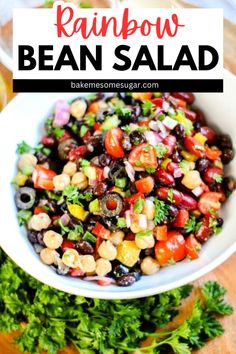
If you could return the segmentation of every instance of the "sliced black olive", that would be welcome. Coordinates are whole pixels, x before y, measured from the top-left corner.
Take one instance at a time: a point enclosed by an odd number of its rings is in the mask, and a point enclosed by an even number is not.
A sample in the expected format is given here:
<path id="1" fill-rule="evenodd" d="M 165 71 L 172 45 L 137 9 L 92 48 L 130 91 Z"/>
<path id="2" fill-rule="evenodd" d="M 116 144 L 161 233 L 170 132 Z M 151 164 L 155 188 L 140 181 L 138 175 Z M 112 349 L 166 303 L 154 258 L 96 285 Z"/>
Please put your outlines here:
<path id="1" fill-rule="evenodd" d="M 36 194 L 35 190 L 33 188 L 27 187 L 21 187 L 23 188 L 19 188 L 16 193 L 15 200 L 17 208 L 25 210 L 30 209 L 32 208 L 35 202 Z"/>
<path id="2" fill-rule="evenodd" d="M 101 207 L 102 211 L 106 216 L 111 217 L 119 215 L 123 207 L 123 204 L 122 199 L 118 194 L 114 193 L 110 193 L 103 197 L 101 201 Z"/>
<path id="3" fill-rule="evenodd" d="M 112 273 L 113 273 L 113 275 L 116 279 L 122 277 L 124 275 L 128 274 L 129 272 L 129 268 L 128 268 L 125 266 L 121 264 L 119 264 L 115 266 Z"/>
<path id="4" fill-rule="evenodd" d="M 126 172 L 125 173 L 125 168 L 122 161 L 113 161 L 111 165 L 110 166 L 109 177 L 113 183 L 116 179 L 117 178 L 124 176 Z"/>
<path id="5" fill-rule="evenodd" d="M 58 148 L 59 159 L 64 160 L 68 159 L 68 155 L 70 151 L 78 147 L 78 146 L 77 142 L 73 139 L 69 138 L 70 139 L 66 139 L 59 143 Z"/>

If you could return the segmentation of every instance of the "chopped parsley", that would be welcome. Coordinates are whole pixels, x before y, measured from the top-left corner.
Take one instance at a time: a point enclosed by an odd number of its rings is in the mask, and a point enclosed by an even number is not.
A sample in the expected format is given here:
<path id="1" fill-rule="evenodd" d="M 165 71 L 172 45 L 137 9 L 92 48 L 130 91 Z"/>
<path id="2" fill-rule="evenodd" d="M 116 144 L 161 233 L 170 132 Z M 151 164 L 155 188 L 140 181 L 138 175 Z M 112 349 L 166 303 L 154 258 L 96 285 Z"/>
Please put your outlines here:
<path id="1" fill-rule="evenodd" d="M 51 117 L 46 120 L 46 128 L 48 135 L 52 135 L 53 136 L 57 139 L 60 139 L 63 135 L 65 132 L 64 128 L 58 127 L 53 128 L 53 118 L 51 118 Z"/>
<path id="2" fill-rule="evenodd" d="M 139 198 L 137 198 L 134 204 L 134 212 L 138 214 L 140 214 L 142 212 L 144 205 L 145 204 L 144 199 L 143 200 L 140 196 Z"/>
<path id="3" fill-rule="evenodd" d="M 70 232 L 70 228 L 62 223 L 61 219 L 58 219 L 55 223 L 60 226 L 61 230 L 61 234 L 64 235 Z"/>
<path id="4" fill-rule="evenodd" d="M 88 160 L 81 158 L 80 157 L 79 162 L 80 165 L 83 169 L 83 167 L 87 167 L 90 166 L 90 162 Z"/>
<path id="5" fill-rule="evenodd" d="M 152 167 L 145 167 L 146 172 L 149 174 L 153 174 L 156 170 L 156 168 Z"/>
<path id="6" fill-rule="evenodd" d="M 212 177 L 217 183 L 221 183 L 223 179 L 221 175 L 217 173 L 214 173 L 212 176 Z"/>
<path id="7" fill-rule="evenodd" d="M 130 117 L 132 113 L 132 109 L 126 107 L 122 107 L 118 106 L 115 109 L 115 113 L 122 117 L 128 118 Z"/>
<path id="8" fill-rule="evenodd" d="M 159 158 L 163 158 L 165 156 L 168 149 L 163 143 L 158 143 L 155 147 L 157 157 Z"/>
<path id="9" fill-rule="evenodd" d="M 198 222 L 195 216 L 190 216 L 190 217 L 186 223 L 184 227 L 184 229 L 185 229 L 187 233 L 195 232 L 199 230 L 202 224 L 201 222 Z"/>
<path id="10" fill-rule="evenodd" d="M 169 208 L 168 204 L 165 203 L 167 202 L 157 199 L 159 198 L 154 198 L 155 211 L 154 214 L 154 222 L 155 224 L 159 224 L 165 221 L 169 215 Z"/>
<path id="11" fill-rule="evenodd" d="M 18 154 L 22 154 L 32 152 L 32 147 L 29 145 L 23 140 L 21 143 L 17 144 L 17 146 L 16 153 Z"/>
<path id="12" fill-rule="evenodd" d="M 30 219 L 32 215 L 32 212 L 28 210 L 19 210 L 17 214 L 17 218 L 20 226 L 21 226 L 27 223 Z"/>
<path id="13" fill-rule="evenodd" d="M 149 100 L 144 100 L 142 104 L 142 112 L 144 116 L 145 116 L 149 115 L 153 107 L 155 107 L 155 105 Z"/>
<path id="14" fill-rule="evenodd" d="M 79 225 L 75 225 L 74 229 L 69 231 L 67 238 L 70 240 L 74 241 L 78 241 L 81 240 L 82 236 L 84 232 L 82 225 L 78 224 Z"/>

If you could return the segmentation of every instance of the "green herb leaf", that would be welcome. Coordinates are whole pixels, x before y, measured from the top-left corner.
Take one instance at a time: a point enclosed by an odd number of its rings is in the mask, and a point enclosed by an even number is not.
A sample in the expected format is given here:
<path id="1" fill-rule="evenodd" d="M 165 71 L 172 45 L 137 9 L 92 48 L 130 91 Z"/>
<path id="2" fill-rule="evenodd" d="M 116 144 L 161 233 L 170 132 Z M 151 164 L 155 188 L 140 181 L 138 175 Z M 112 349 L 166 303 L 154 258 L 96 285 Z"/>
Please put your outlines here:
<path id="1" fill-rule="evenodd" d="M 150 115 L 149 114 L 151 111 L 154 106 L 155 108 L 155 105 L 149 100 L 144 100 L 142 104 L 142 111 L 144 116 Z"/>
<path id="2" fill-rule="evenodd" d="M 217 183 L 221 183 L 223 179 L 223 178 L 220 174 L 216 173 L 215 172 L 212 176 L 212 177 Z"/>
<path id="3" fill-rule="evenodd" d="M 159 198 L 154 198 L 155 211 L 154 218 L 154 222 L 157 226 L 157 224 L 161 224 L 162 222 L 166 221 L 167 218 L 169 214 L 169 208 L 168 204 L 164 203 L 166 202 L 158 199 Z"/>
<path id="4" fill-rule="evenodd" d="M 167 147 L 162 143 L 158 143 L 155 147 L 156 153 L 158 158 L 162 158 L 166 155 L 167 149 Z"/>
<path id="5" fill-rule="evenodd" d="M 199 230 L 202 224 L 202 223 L 197 221 L 196 217 L 192 216 L 190 216 L 190 217 L 186 223 L 184 227 L 184 229 L 185 229 L 187 233 L 195 232 Z"/>
<path id="6" fill-rule="evenodd" d="M 16 153 L 18 154 L 22 154 L 32 152 L 33 148 L 24 141 L 20 142 L 22 143 L 17 144 L 17 146 Z"/>
<path id="7" fill-rule="evenodd" d="M 17 214 L 17 218 L 20 226 L 21 226 L 27 223 L 30 219 L 32 215 L 32 212 L 28 210 L 19 210 Z"/>

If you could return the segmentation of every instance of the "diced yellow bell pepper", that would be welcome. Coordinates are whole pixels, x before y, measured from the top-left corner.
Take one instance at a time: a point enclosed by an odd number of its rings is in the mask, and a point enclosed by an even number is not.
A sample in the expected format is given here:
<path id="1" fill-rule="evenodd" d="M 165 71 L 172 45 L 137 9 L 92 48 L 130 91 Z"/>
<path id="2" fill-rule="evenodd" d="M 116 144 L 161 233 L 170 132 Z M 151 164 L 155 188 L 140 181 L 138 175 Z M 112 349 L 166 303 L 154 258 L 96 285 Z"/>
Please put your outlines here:
<path id="1" fill-rule="evenodd" d="M 19 171 L 15 177 L 13 182 L 19 186 L 19 187 L 24 186 L 28 178 L 28 177 L 20 172 Z"/>
<path id="2" fill-rule="evenodd" d="M 120 195 L 124 198 L 125 198 L 125 192 L 121 190 L 121 189 L 117 187 L 113 187 L 112 190 L 112 192 L 114 192 Z"/>
<path id="3" fill-rule="evenodd" d="M 190 152 L 183 150 L 182 152 L 181 150 L 181 154 L 184 158 L 186 160 L 190 162 L 193 162 L 197 160 L 199 158 L 193 154 L 190 153 Z"/>
<path id="4" fill-rule="evenodd" d="M 68 209 L 71 215 L 80 220 L 83 221 L 85 220 L 89 213 L 89 212 L 84 210 L 84 208 L 79 205 L 73 204 L 69 204 L 68 207 Z"/>
<path id="5" fill-rule="evenodd" d="M 166 169 L 167 165 L 172 161 L 170 158 L 167 158 L 163 160 L 161 164 L 161 167 L 165 169 Z"/>
<path id="6" fill-rule="evenodd" d="M 206 143 L 207 139 L 204 135 L 200 133 L 196 133 L 194 136 L 194 139 L 198 141 L 201 145 L 204 145 Z"/>
<path id="7" fill-rule="evenodd" d="M 116 258 L 123 264 L 129 267 L 131 267 L 135 265 L 139 258 L 140 250 L 137 246 L 135 242 L 136 241 L 132 241 L 126 240 L 120 243 L 117 248 L 117 256 Z"/>
<path id="8" fill-rule="evenodd" d="M 199 210 L 195 210 L 193 211 L 192 212 L 193 216 L 198 217 L 202 214 L 201 213 Z"/>

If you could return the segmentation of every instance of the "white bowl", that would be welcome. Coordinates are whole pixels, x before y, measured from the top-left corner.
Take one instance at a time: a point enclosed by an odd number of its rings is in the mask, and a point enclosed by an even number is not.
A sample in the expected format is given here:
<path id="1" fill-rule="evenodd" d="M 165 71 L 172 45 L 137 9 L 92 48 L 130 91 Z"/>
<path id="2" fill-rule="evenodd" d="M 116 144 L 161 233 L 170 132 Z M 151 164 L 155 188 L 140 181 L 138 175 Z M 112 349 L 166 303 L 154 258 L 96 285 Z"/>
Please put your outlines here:
<path id="1" fill-rule="evenodd" d="M 111 299 L 136 298 L 159 293 L 182 285 L 190 282 L 210 271 L 227 259 L 236 249 L 236 240 L 235 236 L 236 224 L 235 210 L 236 192 L 231 196 L 223 209 L 222 214 L 225 220 L 223 231 L 220 235 L 212 237 L 203 247 L 198 260 L 192 261 L 185 260 L 173 266 L 169 266 L 160 270 L 157 274 L 150 276 L 144 276 L 132 286 L 124 288 L 113 285 L 105 287 L 99 286 L 95 283 L 58 275 L 49 267 L 42 263 L 27 238 L 24 228 L 20 229 L 16 217 L 16 210 L 13 197 L 14 193 L 13 188 L 10 183 L 13 179 L 16 171 L 16 161 L 17 157 L 15 153 L 17 143 L 23 140 L 33 145 L 37 143 L 39 139 L 44 120 L 50 112 L 55 101 L 61 97 L 69 99 L 79 94 L 50 94 L 46 93 L 40 94 L 18 94 L 0 115 L 1 126 L 0 155 L 1 176 L 0 181 L 0 196 L 1 224 L 0 245 L 15 262 L 28 273 L 39 280 L 53 287 L 69 293 L 91 297 Z M 235 102 L 236 82 L 236 77 L 225 71 L 224 78 L 224 94 L 196 94 L 196 105 L 203 109 L 207 116 L 209 123 L 219 128 L 222 132 L 229 133 L 236 144 Z M 227 173 L 236 176 L 236 158 L 227 168 Z"/>

